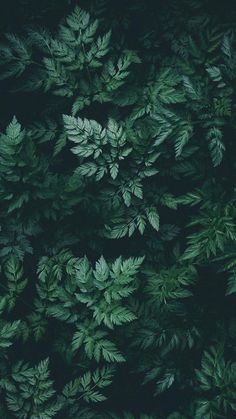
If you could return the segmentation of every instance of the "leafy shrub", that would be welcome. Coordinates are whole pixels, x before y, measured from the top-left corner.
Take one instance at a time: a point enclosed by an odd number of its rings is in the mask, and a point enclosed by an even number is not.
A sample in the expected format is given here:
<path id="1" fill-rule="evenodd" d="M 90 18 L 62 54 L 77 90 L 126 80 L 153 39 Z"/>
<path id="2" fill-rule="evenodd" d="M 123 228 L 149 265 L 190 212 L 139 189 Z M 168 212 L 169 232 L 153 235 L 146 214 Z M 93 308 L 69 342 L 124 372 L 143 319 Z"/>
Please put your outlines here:
<path id="1" fill-rule="evenodd" d="M 138 419 L 234 418 L 236 409 L 236 329 L 235 306 L 236 279 L 235 258 L 236 251 L 235 168 L 235 95 L 236 61 L 234 8 L 230 17 L 221 9 L 212 12 L 212 2 L 184 1 L 162 3 L 138 1 L 122 3 L 103 1 L 53 3 L 42 6 L 37 18 L 40 24 L 48 20 L 48 27 L 36 24 L 37 3 L 20 2 L 32 15 L 28 25 L 22 23 L 18 32 L 7 31 L 1 44 L 0 77 L 11 106 L 2 112 L 3 129 L 0 138 L 0 189 L 1 205 L 0 260 L 1 264 L 0 303 L 0 412 L 2 418 L 109 418 Z M 56 12 L 62 17 L 59 23 L 50 17 Z"/>

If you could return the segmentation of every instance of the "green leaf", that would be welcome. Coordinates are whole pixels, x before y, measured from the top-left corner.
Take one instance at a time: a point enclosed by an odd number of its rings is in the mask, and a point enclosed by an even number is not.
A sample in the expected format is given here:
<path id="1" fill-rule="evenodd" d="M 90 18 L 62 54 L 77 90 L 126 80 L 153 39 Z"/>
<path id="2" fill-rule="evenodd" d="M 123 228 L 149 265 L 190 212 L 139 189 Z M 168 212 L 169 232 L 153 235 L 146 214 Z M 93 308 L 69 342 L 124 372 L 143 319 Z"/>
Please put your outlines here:
<path id="1" fill-rule="evenodd" d="M 157 231 L 159 231 L 160 223 L 159 215 L 155 207 L 152 207 L 148 209 L 147 208 L 146 212 L 148 219 L 149 222 L 153 228 Z"/>

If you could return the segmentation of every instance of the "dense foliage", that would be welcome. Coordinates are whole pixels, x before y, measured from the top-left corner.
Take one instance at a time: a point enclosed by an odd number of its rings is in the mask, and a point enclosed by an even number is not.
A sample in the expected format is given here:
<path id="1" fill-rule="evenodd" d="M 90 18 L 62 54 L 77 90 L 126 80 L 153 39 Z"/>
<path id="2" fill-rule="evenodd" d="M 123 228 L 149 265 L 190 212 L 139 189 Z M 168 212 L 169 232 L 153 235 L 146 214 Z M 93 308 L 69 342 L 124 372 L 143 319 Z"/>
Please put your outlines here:
<path id="1" fill-rule="evenodd" d="M 139 0 L 118 2 L 106 0 L 88 1 L 10 1 L 1 21 L 0 74 L 2 97 L 0 146 L 0 257 L 1 267 L 0 302 L 0 417 L 29 419 L 73 418 L 130 419 L 228 419 L 236 417 L 236 187 L 235 183 L 236 87 L 236 6 L 228 11 L 226 3 L 217 9 L 211 1 L 187 0 L 160 2 Z"/>

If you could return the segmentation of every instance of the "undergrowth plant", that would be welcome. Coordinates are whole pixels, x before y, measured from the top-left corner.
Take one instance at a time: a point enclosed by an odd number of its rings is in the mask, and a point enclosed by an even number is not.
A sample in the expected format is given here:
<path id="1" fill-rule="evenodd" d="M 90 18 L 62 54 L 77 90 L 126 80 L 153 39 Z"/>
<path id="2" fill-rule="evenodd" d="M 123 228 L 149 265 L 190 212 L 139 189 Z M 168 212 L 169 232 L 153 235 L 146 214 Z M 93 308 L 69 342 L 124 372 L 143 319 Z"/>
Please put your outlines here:
<path id="1" fill-rule="evenodd" d="M 163 3 L 137 1 L 120 3 L 105 1 L 52 2 L 51 6 L 22 0 L 17 7 L 25 7 L 31 17 L 12 32 L 10 16 L 0 48 L 0 80 L 9 105 L 2 112 L 0 143 L 0 254 L 1 270 L 0 293 L 0 417 L 29 419 L 71 418 L 132 419 L 229 419 L 236 417 L 236 314 L 235 309 L 236 277 L 235 99 L 236 77 L 236 57 L 235 6 L 230 16 L 221 9 L 212 11 L 212 2 L 180 0 Z"/>

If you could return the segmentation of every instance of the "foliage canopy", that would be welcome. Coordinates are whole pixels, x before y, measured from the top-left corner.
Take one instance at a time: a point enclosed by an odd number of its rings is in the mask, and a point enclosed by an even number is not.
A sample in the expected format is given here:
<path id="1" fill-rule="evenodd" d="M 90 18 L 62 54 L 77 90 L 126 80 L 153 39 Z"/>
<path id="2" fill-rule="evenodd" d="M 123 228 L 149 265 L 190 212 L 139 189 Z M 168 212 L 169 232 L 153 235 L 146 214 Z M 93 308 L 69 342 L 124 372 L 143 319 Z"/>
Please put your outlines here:
<path id="1" fill-rule="evenodd" d="M 3 14 L 0 54 L 0 81 L 3 91 L 0 142 L 0 265 L 0 417 L 8 419 L 94 418 L 109 419 L 230 419 L 236 416 L 236 315 L 235 311 L 236 275 L 236 240 L 235 135 L 236 47 L 235 6 L 228 15 L 223 7 L 212 11 L 212 1 L 186 0 L 159 2 L 148 1 L 112 2 L 106 0 L 33 2 L 22 0 L 14 4 L 14 12 Z"/>

